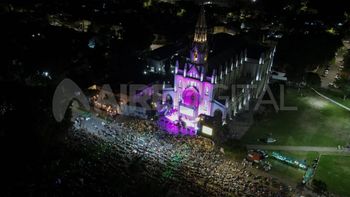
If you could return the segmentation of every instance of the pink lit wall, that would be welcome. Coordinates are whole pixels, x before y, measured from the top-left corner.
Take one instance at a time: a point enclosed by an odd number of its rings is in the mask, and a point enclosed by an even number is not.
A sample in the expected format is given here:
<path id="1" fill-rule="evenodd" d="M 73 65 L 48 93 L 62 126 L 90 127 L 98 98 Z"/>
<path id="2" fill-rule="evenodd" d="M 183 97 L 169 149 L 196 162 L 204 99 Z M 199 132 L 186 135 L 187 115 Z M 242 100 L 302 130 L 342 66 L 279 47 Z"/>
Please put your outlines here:
<path id="1" fill-rule="evenodd" d="M 191 72 L 191 69 L 184 78 L 183 74 L 176 74 L 174 84 L 174 108 L 179 110 L 179 105 L 182 104 L 196 109 L 196 116 L 202 114 L 211 115 L 211 110 L 213 89 L 214 85 L 209 82 L 200 80 L 200 74 L 195 72 Z"/>

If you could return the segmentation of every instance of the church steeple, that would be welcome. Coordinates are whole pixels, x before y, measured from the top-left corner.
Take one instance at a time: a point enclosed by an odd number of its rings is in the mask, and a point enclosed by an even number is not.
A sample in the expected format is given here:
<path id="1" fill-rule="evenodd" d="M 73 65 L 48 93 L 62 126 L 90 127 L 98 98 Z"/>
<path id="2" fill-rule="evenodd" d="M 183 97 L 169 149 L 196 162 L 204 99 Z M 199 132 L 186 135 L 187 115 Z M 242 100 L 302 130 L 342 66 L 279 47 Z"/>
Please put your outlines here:
<path id="1" fill-rule="evenodd" d="M 196 24 L 194 38 L 193 42 L 190 56 L 191 58 L 191 62 L 199 66 L 204 66 L 206 69 L 207 65 L 208 47 L 207 40 L 207 27 L 205 17 L 205 12 L 203 7 L 201 7 L 200 15 Z"/>
<path id="2" fill-rule="evenodd" d="M 194 38 L 194 42 L 202 43 L 207 42 L 207 27 L 205 17 L 205 12 L 203 7 L 201 7 L 201 9 L 199 17 L 196 25 Z"/>

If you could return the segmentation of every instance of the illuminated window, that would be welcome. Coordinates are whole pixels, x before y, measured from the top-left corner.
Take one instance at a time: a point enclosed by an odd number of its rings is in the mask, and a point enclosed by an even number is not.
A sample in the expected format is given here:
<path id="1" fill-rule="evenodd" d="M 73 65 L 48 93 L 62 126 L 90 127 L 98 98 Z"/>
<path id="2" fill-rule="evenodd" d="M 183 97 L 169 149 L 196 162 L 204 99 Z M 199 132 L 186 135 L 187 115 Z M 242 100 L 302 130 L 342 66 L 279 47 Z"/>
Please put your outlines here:
<path id="1" fill-rule="evenodd" d="M 179 80 L 178 87 L 182 88 L 180 87 L 182 87 L 181 80 Z"/>
<path id="2" fill-rule="evenodd" d="M 197 51 L 195 51 L 194 56 L 194 61 L 197 61 L 198 57 L 198 55 Z"/>
<path id="3" fill-rule="evenodd" d="M 205 94 L 208 95 L 209 95 L 209 88 L 207 86 L 205 89 Z"/>

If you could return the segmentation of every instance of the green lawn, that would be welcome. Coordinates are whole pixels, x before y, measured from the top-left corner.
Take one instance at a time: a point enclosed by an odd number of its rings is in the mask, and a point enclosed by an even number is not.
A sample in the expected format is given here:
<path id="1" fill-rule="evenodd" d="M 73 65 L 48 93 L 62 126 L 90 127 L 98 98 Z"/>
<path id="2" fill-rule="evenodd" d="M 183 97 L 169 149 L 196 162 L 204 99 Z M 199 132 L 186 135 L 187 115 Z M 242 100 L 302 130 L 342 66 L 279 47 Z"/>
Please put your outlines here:
<path id="1" fill-rule="evenodd" d="M 350 142 L 350 112 L 343 109 L 323 99 L 313 92 L 309 90 L 303 90 L 303 96 L 300 96 L 297 90 L 292 89 L 288 89 L 285 97 L 286 106 L 294 106 L 298 107 L 298 111 L 281 111 L 277 113 L 272 112 L 256 120 L 250 130 L 245 134 L 241 140 L 240 144 L 258 144 L 257 138 L 265 137 L 271 133 L 273 137 L 277 139 L 276 145 L 316 146 L 331 146 L 344 145 Z M 322 156 L 319 166 L 316 173 L 315 178 L 326 182 L 330 192 L 345 196 L 350 196 L 350 190 L 348 187 L 350 184 L 350 157 L 342 156 Z M 297 184 L 301 181 L 305 171 L 297 169 L 272 159 L 269 159 L 272 165 L 272 169 L 269 173 L 278 177 Z M 319 154 L 314 152 L 293 152 L 279 151 L 282 153 L 296 159 L 306 159 L 309 165 Z M 336 96 L 328 92 L 321 92 L 331 97 Z M 343 105 L 350 105 L 350 101 L 343 101 Z"/>
<path id="2" fill-rule="evenodd" d="M 272 166 L 271 171 L 270 169 L 269 174 L 273 175 L 281 179 L 293 184 L 297 184 L 301 182 L 304 174 L 305 172 L 304 170 L 298 169 L 280 162 L 276 160 L 272 159 L 269 160 Z"/>
<path id="3" fill-rule="evenodd" d="M 257 144 L 257 138 L 265 137 L 272 132 L 273 137 L 277 139 L 276 145 L 288 145 L 311 146 L 331 146 L 344 145 L 350 141 L 350 112 L 347 111 L 321 98 L 315 93 L 308 90 L 303 90 L 303 97 L 295 89 L 288 89 L 285 98 L 286 106 L 294 106 L 298 107 L 298 111 L 279 111 L 278 113 L 272 112 L 254 123 L 250 130 L 243 136 L 242 143 L 253 144 Z"/>
<path id="4" fill-rule="evenodd" d="M 342 156 L 330 156 L 326 155 L 328 156 L 321 156 L 320 162 L 316 173 L 315 179 L 321 180 L 325 182 L 327 185 L 329 191 L 345 197 L 346 196 L 350 196 L 350 188 L 349 190 L 350 182 L 350 157 Z"/>
<path id="5" fill-rule="evenodd" d="M 337 92 L 334 90 L 325 89 L 321 88 L 319 88 L 316 90 L 328 97 L 348 107 L 350 107 L 350 98 L 348 98 L 344 100 L 343 98 L 343 94 L 339 92 Z"/>

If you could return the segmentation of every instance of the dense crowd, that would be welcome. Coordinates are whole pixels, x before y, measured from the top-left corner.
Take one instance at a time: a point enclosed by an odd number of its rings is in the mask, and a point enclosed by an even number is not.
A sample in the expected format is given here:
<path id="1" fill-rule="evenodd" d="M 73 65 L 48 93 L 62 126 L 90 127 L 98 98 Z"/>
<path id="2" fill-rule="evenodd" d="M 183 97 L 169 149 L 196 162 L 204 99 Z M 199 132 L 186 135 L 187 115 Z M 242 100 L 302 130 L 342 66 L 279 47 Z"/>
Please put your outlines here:
<path id="1" fill-rule="evenodd" d="M 98 144 L 101 139 L 109 144 L 114 154 L 121 161 L 115 162 L 109 158 L 104 161 L 110 165 L 114 165 L 126 179 L 131 179 L 136 178 L 130 175 L 135 172 L 130 171 L 130 165 L 137 160 L 142 169 L 134 170 L 143 175 L 142 179 L 151 180 L 152 184 L 159 185 L 168 188 L 167 194 L 187 196 L 288 196 L 285 186 L 270 178 L 256 175 L 251 171 L 251 167 L 248 163 L 229 160 L 224 158 L 222 154 L 215 146 L 211 140 L 198 136 L 194 137 L 178 135 L 174 136 L 160 130 L 153 122 L 145 120 L 131 119 L 118 120 L 95 129 L 78 130 L 74 134 L 76 140 L 86 140 Z M 131 183 L 137 184 L 139 180 L 135 180 Z"/>

